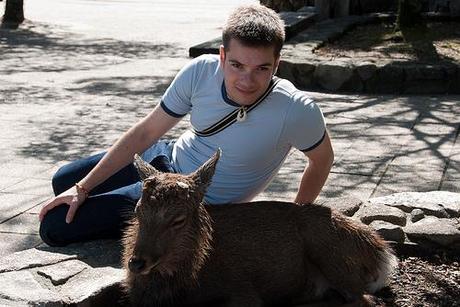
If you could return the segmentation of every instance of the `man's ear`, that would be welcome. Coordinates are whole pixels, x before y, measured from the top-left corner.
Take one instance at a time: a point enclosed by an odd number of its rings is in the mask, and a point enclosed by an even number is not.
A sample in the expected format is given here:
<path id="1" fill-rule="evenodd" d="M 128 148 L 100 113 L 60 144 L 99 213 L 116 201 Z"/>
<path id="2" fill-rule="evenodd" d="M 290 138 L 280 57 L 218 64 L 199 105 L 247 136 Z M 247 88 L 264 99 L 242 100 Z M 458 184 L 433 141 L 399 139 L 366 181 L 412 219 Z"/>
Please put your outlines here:
<path id="1" fill-rule="evenodd" d="M 220 45 L 219 49 L 220 63 L 222 67 L 223 67 L 223 66 L 225 59 L 225 49 L 223 45 Z"/>

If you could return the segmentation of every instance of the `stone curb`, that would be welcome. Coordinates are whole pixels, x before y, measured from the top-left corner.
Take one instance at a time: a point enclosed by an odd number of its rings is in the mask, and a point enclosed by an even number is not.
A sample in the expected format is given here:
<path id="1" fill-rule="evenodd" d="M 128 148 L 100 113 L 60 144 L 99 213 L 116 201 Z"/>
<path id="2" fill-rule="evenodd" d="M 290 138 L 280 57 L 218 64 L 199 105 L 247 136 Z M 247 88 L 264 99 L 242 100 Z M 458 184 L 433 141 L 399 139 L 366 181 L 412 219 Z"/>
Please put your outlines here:
<path id="1" fill-rule="evenodd" d="M 392 94 L 460 94 L 460 63 L 440 63 L 436 65 L 423 64 L 411 62 L 381 61 L 377 62 L 373 59 L 358 59 L 346 58 L 332 59 L 316 55 L 314 51 L 327 43 L 335 40 L 351 29 L 357 26 L 384 21 L 393 20 L 396 16 L 389 14 L 372 14 L 363 16 L 350 16 L 316 23 L 287 42 L 283 50 L 283 59 L 280 64 L 278 76 L 291 80 L 297 87 L 308 90 L 316 90 L 330 92 L 346 92 Z M 442 20 L 449 17 L 431 14 L 426 16 L 431 20 Z"/>
<path id="2" fill-rule="evenodd" d="M 314 7 L 306 7 L 296 12 L 280 12 L 279 14 L 281 18 L 285 24 L 286 40 L 288 40 L 307 28 L 314 23 L 316 17 L 316 13 L 314 13 Z M 189 57 L 197 57 L 203 54 L 218 54 L 220 45 L 222 45 L 222 38 L 221 37 L 193 46 L 189 48 Z"/>

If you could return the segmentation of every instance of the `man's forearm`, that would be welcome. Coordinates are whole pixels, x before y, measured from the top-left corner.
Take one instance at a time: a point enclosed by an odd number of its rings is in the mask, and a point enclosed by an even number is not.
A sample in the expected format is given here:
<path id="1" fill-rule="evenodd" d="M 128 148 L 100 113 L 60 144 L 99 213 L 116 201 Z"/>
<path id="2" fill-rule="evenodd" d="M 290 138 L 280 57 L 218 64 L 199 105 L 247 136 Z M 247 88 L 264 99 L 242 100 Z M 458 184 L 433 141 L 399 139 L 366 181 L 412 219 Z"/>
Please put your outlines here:
<path id="1" fill-rule="evenodd" d="M 318 196 L 327 179 L 334 160 L 334 154 L 328 132 L 326 131 L 322 142 L 316 148 L 306 153 L 309 162 L 308 165 L 304 171 L 298 192 L 295 201 L 297 203 L 312 203 Z"/>
<path id="2" fill-rule="evenodd" d="M 298 192 L 295 201 L 297 203 L 311 203 L 317 198 L 327 179 L 331 167 L 320 167 L 310 163 L 304 171 Z"/>
<path id="3" fill-rule="evenodd" d="M 94 167 L 88 175 L 83 178 L 80 182 L 83 187 L 89 191 L 96 187 L 125 166 L 129 164 L 133 159 L 134 154 L 143 152 L 153 140 L 149 142 L 142 138 L 141 128 L 138 125 L 134 126 L 120 137 L 115 144 L 111 146 L 99 163 Z"/>

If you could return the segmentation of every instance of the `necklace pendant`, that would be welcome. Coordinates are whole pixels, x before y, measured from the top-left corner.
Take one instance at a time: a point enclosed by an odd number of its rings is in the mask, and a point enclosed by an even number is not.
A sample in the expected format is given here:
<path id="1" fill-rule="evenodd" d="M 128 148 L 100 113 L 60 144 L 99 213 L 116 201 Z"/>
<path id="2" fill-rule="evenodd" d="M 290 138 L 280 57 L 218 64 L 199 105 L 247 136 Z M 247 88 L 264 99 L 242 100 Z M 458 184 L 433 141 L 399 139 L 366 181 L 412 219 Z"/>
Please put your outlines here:
<path id="1" fill-rule="evenodd" d="M 237 115 L 236 120 L 239 122 L 241 122 L 245 120 L 247 116 L 246 108 L 245 107 L 241 107 L 238 112 Z"/>

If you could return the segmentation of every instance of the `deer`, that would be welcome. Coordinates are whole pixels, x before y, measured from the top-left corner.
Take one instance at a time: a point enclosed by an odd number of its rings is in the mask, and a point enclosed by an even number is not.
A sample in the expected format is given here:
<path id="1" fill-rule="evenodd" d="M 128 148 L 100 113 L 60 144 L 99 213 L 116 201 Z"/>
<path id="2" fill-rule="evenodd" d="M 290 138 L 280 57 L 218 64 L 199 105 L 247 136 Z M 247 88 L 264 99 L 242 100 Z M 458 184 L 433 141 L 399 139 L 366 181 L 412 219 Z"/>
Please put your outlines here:
<path id="1" fill-rule="evenodd" d="M 134 161 L 143 185 L 141 197 L 135 206 L 133 217 L 123 235 L 122 263 L 126 273 L 123 286 L 132 306 L 192 306 L 257 307 L 277 305 L 287 306 L 318 302 L 335 295 L 335 305 L 346 304 L 350 306 L 373 305 L 366 295 L 374 293 L 387 285 L 397 264 L 397 258 L 389 245 L 370 227 L 325 206 L 314 204 L 301 204 L 278 201 L 259 201 L 220 205 L 206 204 L 203 199 L 214 174 L 221 153 L 219 149 L 211 158 L 191 174 L 162 173 L 136 155 Z"/>

